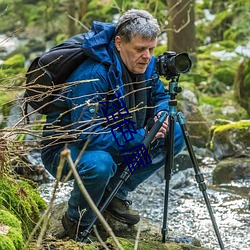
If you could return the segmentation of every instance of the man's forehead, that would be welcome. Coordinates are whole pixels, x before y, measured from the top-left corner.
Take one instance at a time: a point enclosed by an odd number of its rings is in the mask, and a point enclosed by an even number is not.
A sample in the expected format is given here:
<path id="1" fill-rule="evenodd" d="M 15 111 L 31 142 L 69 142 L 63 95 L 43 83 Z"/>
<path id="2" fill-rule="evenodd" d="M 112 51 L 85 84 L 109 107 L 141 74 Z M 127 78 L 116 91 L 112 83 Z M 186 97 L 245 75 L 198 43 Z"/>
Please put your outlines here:
<path id="1" fill-rule="evenodd" d="M 133 37 L 129 43 L 140 46 L 140 45 L 142 46 L 146 46 L 150 45 L 150 46 L 154 45 L 155 46 L 157 42 L 157 38 L 153 39 L 148 39 L 141 37 L 143 36 L 137 35 Z"/>

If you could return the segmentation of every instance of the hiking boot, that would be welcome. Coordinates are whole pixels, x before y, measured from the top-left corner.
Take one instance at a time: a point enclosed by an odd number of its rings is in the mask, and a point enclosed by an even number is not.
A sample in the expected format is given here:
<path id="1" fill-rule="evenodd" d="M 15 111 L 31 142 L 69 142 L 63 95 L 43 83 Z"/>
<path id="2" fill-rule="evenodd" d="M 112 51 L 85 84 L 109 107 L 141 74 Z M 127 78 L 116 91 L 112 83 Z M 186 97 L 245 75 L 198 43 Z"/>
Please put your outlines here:
<path id="1" fill-rule="evenodd" d="M 90 243 L 98 240 L 97 239 L 97 238 L 91 234 L 89 234 L 89 236 L 85 238 L 83 237 L 83 233 L 87 227 L 85 227 L 81 226 L 70 218 L 68 216 L 66 212 L 62 218 L 62 224 L 66 233 L 65 236 L 67 236 L 71 239 L 76 240 L 74 241 L 81 242 Z"/>
<path id="2" fill-rule="evenodd" d="M 131 204 L 132 206 L 132 201 L 126 200 L 122 200 L 116 197 L 114 197 L 108 206 L 105 211 L 117 220 L 121 222 L 126 224 L 131 225 L 137 224 L 140 220 L 140 217 L 138 213 L 130 208 Z"/>

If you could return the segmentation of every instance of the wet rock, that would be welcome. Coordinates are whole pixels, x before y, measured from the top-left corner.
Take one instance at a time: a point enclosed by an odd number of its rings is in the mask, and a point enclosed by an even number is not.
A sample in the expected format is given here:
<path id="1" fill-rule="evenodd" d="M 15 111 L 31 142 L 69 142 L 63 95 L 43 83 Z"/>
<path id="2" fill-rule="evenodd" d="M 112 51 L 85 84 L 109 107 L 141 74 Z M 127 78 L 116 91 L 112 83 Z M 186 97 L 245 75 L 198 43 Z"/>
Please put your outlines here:
<path id="1" fill-rule="evenodd" d="M 229 122 L 223 125 L 217 124 L 211 128 L 211 132 L 210 149 L 213 151 L 214 157 L 217 161 L 227 157 L 239 156 L 245 156 L 250 157 L 250 120 L 243 120 L 236 122 Z"/>
<path id="2" fill-rule="evenodd" d="M 179 172 L 173 175 L 171 179 L 170 186 L 172 189 L 176 189 L 185 187 L 190 185 L 190 177 L 193 176 L 193 169 L 190 168 Z"/>
<path id="3" fill-rule="evenodd" d="M 250 177 L 250 158 L 226 158 L 218 163 L 215 168 L 213 172 L 213 183 L 216 184 L 227 183 L 233 180 L 245 179 L 249 179 Z"/>

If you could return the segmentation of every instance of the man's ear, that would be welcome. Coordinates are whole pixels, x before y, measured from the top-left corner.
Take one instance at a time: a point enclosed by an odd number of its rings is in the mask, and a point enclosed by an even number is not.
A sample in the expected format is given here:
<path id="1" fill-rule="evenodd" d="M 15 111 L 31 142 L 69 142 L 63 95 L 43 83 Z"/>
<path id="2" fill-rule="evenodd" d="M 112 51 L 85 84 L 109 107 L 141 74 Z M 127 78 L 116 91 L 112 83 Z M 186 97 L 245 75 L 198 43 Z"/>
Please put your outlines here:
<path id="1" fill-rule="evenodd" d="M 120 51 L 121 44 L 122 42 L 120 36 L 116 36 L 115 39 L 115 45 L 117 50 Z"/>

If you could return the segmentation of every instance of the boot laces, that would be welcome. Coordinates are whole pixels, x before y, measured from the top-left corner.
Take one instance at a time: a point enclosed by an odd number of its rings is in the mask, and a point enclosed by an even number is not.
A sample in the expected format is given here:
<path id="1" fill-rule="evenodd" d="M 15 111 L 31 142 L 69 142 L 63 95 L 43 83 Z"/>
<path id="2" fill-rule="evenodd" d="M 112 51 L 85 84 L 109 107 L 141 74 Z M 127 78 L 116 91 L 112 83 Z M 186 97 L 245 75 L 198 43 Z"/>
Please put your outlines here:
<path id="1" fill-rule="evenodd" d="M 130 205 L 131 206 L 132 205 L 132 201 L 130 200 L 125 200 L 123 201 L 123 205 L 124 205 L 126 209 L 128 209 Z"/>

